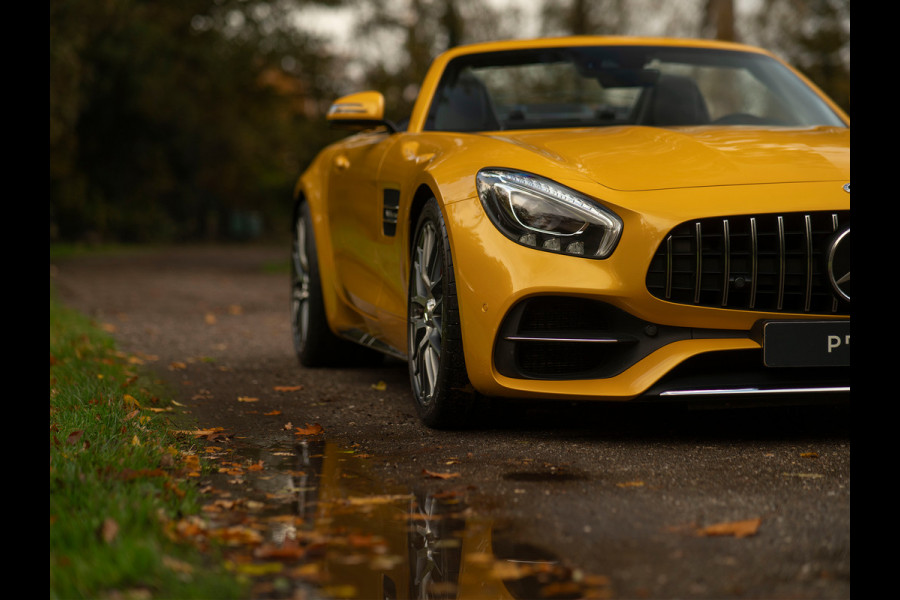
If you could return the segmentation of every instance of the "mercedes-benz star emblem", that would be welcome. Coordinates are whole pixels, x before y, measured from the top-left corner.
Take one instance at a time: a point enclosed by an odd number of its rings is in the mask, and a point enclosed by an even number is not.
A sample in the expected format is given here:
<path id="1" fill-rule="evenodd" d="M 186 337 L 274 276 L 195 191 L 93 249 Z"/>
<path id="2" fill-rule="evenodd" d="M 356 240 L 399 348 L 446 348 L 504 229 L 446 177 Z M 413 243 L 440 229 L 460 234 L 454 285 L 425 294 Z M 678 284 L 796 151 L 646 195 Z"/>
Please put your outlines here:
<path id="1" fill-rule="evenodd" d="M 848 227 L 835 235 L 827 251 L 827 271 L 829 280 L 836 294 L 845 301 L 850 302 L 850 228 Z"/>

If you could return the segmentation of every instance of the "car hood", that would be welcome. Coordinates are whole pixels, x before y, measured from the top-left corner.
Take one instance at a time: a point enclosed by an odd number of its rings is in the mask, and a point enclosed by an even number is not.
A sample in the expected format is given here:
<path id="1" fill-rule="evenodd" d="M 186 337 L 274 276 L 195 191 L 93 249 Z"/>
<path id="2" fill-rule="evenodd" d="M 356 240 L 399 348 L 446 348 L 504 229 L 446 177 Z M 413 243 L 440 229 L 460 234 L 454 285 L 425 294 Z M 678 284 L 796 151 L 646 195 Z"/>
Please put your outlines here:
<path id="1" fill-rule="evenodd" d="M 795 129 L 724 128 L 698 127 L 670 129 L 636 126 L 589 129 L 492 133 L 494 138 L 532 152 L 609 188 L 629 191 L 708 186 L 843 180 L 849 181 L 850 129 L 830 127 Z"/>

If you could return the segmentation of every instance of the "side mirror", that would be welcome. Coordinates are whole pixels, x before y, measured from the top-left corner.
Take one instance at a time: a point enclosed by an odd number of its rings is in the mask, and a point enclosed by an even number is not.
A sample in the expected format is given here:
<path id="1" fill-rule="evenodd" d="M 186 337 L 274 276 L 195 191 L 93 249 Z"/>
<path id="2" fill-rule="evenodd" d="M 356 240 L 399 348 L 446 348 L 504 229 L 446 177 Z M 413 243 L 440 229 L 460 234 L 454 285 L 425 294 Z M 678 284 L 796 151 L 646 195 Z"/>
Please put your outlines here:
<path id="1" fill-rule="evenodd" d="M 396 132 L 397 128 L 394 124 L 384 118 L 384 98 L 381 93 L 374 91 L 367 91 L 353 94 L 340 98 L 331 105 L 326 116 L 327 120 L 333 125 L 354 128 L 370 128 L 380 126 L 386 126 L 391 133 Z"/>

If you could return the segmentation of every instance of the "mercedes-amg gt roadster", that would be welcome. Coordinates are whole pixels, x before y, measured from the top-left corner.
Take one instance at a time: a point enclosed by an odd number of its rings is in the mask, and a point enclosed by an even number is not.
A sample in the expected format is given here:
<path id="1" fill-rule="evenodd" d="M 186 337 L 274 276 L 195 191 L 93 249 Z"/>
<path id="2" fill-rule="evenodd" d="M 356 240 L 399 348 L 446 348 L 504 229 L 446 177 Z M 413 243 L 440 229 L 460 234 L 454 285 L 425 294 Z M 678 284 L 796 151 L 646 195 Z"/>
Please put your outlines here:
<path id="1" fill-rule="evenodd" d="M 600 400 L 834 398 L 850 391 L 850 136 L 848 115 L 801 74 L 765 50 L 736 44 L 682 39 L 577 37 L 477 44 L 451 49 L 432 62 L 407 123 L 386 121 L 383 95 L 369 90 L 337 99 L 326 116 L 333 124 L 355 129 L 350 136 L 323 149 L 296 183 L 292 261 L 292 324 L 298 360 L 307 367 L 359 363 L 367 354 L 382 353 L 408 360 L 414 402 L 424 423 L 434 428 L 464 425 L 482 397 Z"/>

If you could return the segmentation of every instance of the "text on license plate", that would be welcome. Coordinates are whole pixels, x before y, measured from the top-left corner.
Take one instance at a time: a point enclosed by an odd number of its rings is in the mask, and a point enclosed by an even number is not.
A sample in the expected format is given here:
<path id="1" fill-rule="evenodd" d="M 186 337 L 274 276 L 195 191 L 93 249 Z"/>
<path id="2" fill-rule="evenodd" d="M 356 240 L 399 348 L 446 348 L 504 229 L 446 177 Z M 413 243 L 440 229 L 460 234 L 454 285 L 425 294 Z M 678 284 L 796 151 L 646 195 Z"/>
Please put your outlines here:
<path id="1" fill-rule="evenodd" d="M 850 321 L 770 321 L 763 324 L 763 338 L 764 360 L 766 366 L 775 367 L 808 366 L 821 366 L 826 367 L 850 365 Z"/>

